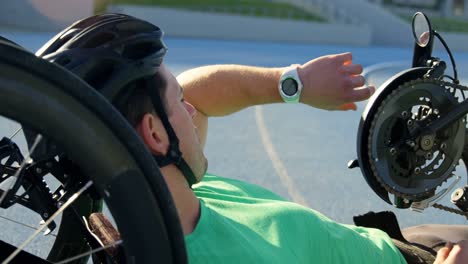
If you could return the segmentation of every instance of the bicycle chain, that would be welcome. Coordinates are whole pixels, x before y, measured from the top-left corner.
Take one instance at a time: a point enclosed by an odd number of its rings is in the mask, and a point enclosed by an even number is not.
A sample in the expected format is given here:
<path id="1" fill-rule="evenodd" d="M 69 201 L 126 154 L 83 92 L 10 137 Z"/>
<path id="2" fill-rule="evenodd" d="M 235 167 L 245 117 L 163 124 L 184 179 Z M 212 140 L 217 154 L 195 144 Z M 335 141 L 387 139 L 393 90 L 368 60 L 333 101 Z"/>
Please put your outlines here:
<path id="1" fill-rule="evenodd" d="M 434 205 L 433 203 L 433 207 L 440 210 L 449 212 L 450 213 L 459 214 L 457 215 L 465 216 L 468 220 L 468 212 L 464 212 L 458 209 L 457 209 L 442 205 L 442 204 L 435 203 Z"/>
<path id="2" fill-rule="evenodd" d="M 468 212 L 464 212 L 464 211 L 446 206 L 436 203 L 433 205 L 434 208 L 451 213 L 456 214 L 463 216 L 465 216 L 468 220 Z M 467 87 L 459 84 L 446 82 L 443 82 L 443 85 L 447 87 L 449 87 L 453 89 L 457 89 L 462 91 L 467 91 L 468 89 Z M 468 164 L 466 165 L 467 167 L 468 165 Z"/>

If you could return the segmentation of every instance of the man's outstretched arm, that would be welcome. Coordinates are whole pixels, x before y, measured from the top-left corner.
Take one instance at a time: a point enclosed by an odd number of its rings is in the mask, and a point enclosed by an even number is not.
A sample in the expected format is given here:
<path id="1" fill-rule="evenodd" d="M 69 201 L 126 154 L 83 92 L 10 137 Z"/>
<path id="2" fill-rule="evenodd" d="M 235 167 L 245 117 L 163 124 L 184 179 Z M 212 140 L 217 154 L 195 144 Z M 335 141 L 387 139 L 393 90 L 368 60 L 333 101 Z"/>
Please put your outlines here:
<path id="1" fill-rule="evenodd" d="M 234 65 L 213 65 L 193 69 L 185 72 L 176 78 L 184 89 L 184 93 L 186 100 L 193 104 L 200 113 L 194 122 L 199 128 L 200 137 L 204 140 L 206 133 L 206 117 L 227 115 L 253 105 L 282 102 L 278 89 L 279 79 L 285 68 L 268 68 Z M 298 66 L 299 77 L 304 85 L 300 101 L 314 107 L 330 110 L 349 110 L 356 109 L 354 102 L 367 99 L 375 91 L 374 87 L 361 88 L 364 84 L 361 65 L 352 63 L 352 57 L 351 53 L 323 56 Z"/>

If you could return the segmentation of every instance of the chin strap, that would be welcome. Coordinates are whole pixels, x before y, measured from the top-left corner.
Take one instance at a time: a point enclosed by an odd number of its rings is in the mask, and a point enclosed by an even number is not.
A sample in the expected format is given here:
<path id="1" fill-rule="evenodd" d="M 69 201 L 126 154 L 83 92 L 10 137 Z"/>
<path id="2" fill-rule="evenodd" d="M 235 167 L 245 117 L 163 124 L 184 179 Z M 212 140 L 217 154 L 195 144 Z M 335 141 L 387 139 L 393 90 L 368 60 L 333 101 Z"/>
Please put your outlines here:
<path id="1" fill-rule="evenodd" d="M 168 154 L 165 156 L 159 156 L 153 155 L 154 158 L 157 163 L 161 168 L 168 165 L 173 164 L 181 171 L 189 185 L 190 189 L 191 188 L 193 187 L 191 186 L 197 182 L 195 175 L 191 169 L 182 157 L 182 153 L 177 149 L 177 152 L 170 150 Z"/>
<path id="2" fill-rule="evenodd" d="M 151 86 L 152 79 L 147 77 L 146 81 L 147 83 L 146 87 L 149 87 L 149 94 L 151 98 L 153 106 L 161 121 L 166 130 L 170 144 L 169 146 L 168 153 L 164 156 L 160 156 L 152 155 L 158 164 L 161 168 L 168 165 L 173 164 L 181 171 L 189 185 L 190 189 L 197 181 L 195 175 L 190 167 L 182 157 L 182 153 L 179 148 L 179 141 L 169 121 L 161 99 L 159 93 Z"/>
<path id="3" fill-rule="evenodd" d="M 185 161 L 184 159 L 181 159 L 179 163 L 180 164 L 175 164 L 181 171 L 183 174 L 188 183 L 190 188 L 192 188 L 192 184 L 193 185 L 197 183 L 197 180 L 192 170 L 189 166 Z"/>

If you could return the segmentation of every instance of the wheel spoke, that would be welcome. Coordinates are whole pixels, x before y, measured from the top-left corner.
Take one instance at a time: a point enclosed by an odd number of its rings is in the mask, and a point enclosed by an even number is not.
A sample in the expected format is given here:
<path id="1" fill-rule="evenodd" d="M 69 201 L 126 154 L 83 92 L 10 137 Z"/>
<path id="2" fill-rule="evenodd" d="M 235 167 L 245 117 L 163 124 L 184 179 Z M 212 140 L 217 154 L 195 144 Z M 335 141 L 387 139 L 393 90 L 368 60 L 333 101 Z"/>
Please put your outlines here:
<path id="1" fill-rule="evenodd" d="M 26 224 L 9 218 L 2 216 L 0 216 L 0 218 L 4 219 L 13 223 L 15 223 L 22 226 L 35 230 L 37 230 L 37 228 L 33 226 L 29 225 Z M 57 236 L 54 234 L 49 234 L 51 235 L 55 237 Z"/>
<path id="2" fill-rule="evenodd" d="M 119 241 L 115 241 L 115 242 L 100 248 L 94 249 L 75 256 L 61 261 L 54 264 L 63 264 L 68 263 L 81 258 L 89 256 L 92 254 L 96 253 L 109 248 L 115 246 L 122 244 L 124 242 L 121 240 L 117 240 Z"/>
<path id="3" fill-rule="evenodd" d="M 10 262 L 17 255 L 22 251 L 25 246 L 26 246 L 45 228 L 61 213 L 67 208 L 85 191 L 91 186 L 92 186 L 92 181 L 89 181 L 79 190 L 70 197 L 48 220 L 38 229 L 10 255 L 6 260 L 2 262 L 2 264 L 6 264 Z"/>
<path id="4" fill-rule="evenodd" d="M 22 127 L 21 127 L 9 137 L 10 140 L 16 136 L 22 129 Z"/>
<path id="5" fill-rule="evenodd" d="M 9 187 L 5 190 L 0 198 L 0 203 L 1 205 L 3 201 L 13 186 L 15 185 L 19 175 L 25 166 L 26 164 L 30 159 L 30 157 L 34 152 L 37 146 L 41 141 L 43 137 L 39 134 L 40 135 L 37 135 L 27 157 L 22 161 L 22 163 L 18 169 L 13 176 L 13 180 Z"/>

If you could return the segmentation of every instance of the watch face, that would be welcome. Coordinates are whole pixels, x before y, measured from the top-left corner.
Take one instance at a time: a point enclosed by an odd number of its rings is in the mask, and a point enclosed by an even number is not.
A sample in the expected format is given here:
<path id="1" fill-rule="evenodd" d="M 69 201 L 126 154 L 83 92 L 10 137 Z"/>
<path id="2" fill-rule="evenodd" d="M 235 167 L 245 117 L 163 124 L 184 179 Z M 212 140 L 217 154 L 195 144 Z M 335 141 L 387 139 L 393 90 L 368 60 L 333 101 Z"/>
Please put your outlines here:
<path id="1" fill-rule="evenodd" d="M 298 86 L 297 81 L 291 78 L 288 78 L 284 80 L 282 84 L 282 90 L 284 94 L 288 96 L 292 96 L 296 94 L 298 90 Z"/>

